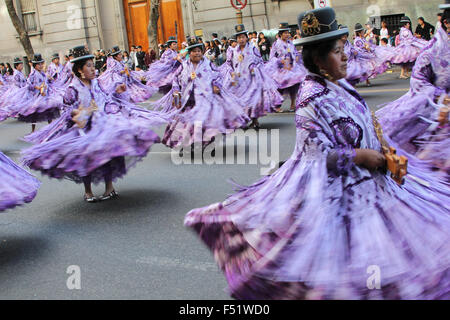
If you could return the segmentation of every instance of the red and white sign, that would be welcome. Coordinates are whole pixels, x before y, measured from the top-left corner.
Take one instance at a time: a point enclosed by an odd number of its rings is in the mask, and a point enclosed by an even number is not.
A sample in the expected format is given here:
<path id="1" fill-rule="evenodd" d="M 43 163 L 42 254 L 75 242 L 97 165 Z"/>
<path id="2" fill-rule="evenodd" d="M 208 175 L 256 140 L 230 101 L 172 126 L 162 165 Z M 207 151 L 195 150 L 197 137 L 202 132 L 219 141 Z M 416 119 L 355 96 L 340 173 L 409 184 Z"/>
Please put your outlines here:
<path id="1" fill-rule="evenodd" d="M 321 8 L 330 7 L 331 7 L 331 0 L 316 0 L 314 1 L 315 9 Z"/>
<path id="2" fill-rule="evenodd" d="M 232 6 L 237 10 L 243 10 L 246 6 L 248 2 L 247 0 L 230 0 Z"/>

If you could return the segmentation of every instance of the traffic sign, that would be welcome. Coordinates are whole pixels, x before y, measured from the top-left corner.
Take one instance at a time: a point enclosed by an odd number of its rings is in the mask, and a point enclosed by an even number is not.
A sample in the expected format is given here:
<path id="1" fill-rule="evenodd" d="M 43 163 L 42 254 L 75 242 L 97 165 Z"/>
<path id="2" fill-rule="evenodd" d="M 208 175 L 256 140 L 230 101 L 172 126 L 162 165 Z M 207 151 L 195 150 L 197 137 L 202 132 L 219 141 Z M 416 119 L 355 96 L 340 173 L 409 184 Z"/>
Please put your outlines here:
<path id="1" fill-rule="evenodd" d="M 331 0 L 315 0 L 314 3 L 316 9 L 320 8 L 331 7 Z"/>
<path id="2" fill-rule="evenodd" d="M 230 0 L 232 6 L 237 10 L 243 10 L 246 6 L 248 2 L 248 0 Z"/>

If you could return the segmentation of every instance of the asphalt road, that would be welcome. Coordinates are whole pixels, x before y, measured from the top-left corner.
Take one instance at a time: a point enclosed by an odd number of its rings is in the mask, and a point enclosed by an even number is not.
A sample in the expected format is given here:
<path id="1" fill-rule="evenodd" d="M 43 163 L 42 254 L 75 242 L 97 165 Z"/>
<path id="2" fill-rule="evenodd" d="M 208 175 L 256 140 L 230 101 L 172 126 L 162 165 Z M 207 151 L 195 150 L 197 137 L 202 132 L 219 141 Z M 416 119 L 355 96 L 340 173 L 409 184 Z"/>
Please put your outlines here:
<path id="1" fill-rule="evenodd" d="M 260 165 L 176 165 L 172 162 L 169 148 L 157 144 L 149 155 L 115 185 L 121 199 L 97 204 L 88 204 L 83 201 L 83 187 L 68 181 L 51 180 L 36 174 L 43 183 L 33 203 L 0 214 L 0 299 L 218 299 L 229 299 L 226 289 L 227 285 L 221 271 L 217 268 L 212 255 L 194 234 L 183 226 L 184 216 L 189 210 L 223 200 L 233 191 L 233 187 L 226 181 L 230 178 L 241 184 L 249 184 L 261 178 Z M 398 72 L 378 77 L 370 88 L 359 85 L 358 89 L 373 110 L 382 103 L 391 101 L 403 95 L 409 88 L 409 81 L 397 79 Z M 286 159 L 291 155 L 295 140 L 295 130 L 294 117 L 292 112 L 267 116 L 260 121 L 264 129 L 279 129 L 279 149 L 280 159 Z M 18 162 L 20 151 L 28 145 L 19 139 L 30 131 L 30 126 L 13 120 L 0 123 L 0 150 Z M 68 289 L 67 282 L 69 276 L 67 268 L 74 265 L 80 268 L 81 289 Z M 99 185 L 93 190 L 98 194 L 103 193 L 103 186 Z M 164 127 L 157 131 L 162 134 Z"/>

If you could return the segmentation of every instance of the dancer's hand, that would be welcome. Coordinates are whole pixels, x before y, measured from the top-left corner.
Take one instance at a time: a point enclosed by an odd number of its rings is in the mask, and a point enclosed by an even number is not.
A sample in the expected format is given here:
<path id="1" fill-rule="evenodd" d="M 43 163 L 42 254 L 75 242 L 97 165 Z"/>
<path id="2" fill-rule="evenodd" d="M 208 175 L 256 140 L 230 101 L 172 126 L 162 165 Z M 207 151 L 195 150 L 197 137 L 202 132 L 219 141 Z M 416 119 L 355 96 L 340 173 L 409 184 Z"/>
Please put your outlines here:
<path id="1" fill-rule="evenodd" d="M 74 118 L 79 114 L 80 110 L 79 109 L 75 109 L 71 111 L 71 115 L 72 119 Z"/>
<path id="2" fill-rule="evenodd" d="M 369 149 L 356 149 L 356 155 L 354 159 L 354 163 L 358 166 L 364 167 L 367 169 L 372 170 L 376 170 L 379 168 L 383 168 L 386 164 L 386 160 L 385 156 L 381 153 L 375 150 Z"/>
<path id="3" fill-rule="evenodd" d="M 121 84 L 117 86 L 115 91 L 116 91 L 117 94 L 121 94 L 126 91 L 126 86 L 125 84 Z"/>
<path id="4" fill-rule="evenodd" d="M 213 87 L 213 91 L 215 94 L 219 94 L 220 92 L 220 88 L 218 88 L 218 87 L 214 85 Z"/>
<path id="5" fill-rule="evenodd" d="M 448 107 L 450 107 L 450 98 L 447 94 L 443 100 L 443 104 Z"/>

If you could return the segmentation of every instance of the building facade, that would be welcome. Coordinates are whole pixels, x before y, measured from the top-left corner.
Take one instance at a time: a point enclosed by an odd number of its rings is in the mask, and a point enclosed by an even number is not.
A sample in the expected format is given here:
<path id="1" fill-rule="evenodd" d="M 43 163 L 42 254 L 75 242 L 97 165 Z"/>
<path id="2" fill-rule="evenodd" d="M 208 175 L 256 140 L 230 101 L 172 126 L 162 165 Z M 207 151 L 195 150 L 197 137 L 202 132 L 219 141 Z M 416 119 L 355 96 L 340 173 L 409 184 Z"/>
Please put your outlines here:
<path id="1" fill-rule="evenodd" d="M 145 50 L 148 45 L 147 29 L 151 0 L 14 0 L 18 15 L 28 30 L 34 50 L 48 59 L 55 52 L 66 53 L 69 48 L 82 44 L 87 44 L 91 50 L 102 48 L 107 49 L 117 45 L 128 50 L 132 44 L 142 45 Z M 160 0 L 160 17 L 158 29 L 158 42 L 165 42 L 169 36 L 176 36 L 180 40 L 184 40 L 186 35 L 199 35 L 211 40 L 211 33 L 216 32 L 221 36 L 230 36 L 234 31 L 234 27 L 237 22 L 237 10 L 232 7 L 231 2 L 240 3 L 235 0 Z M 351 30 L 356 22 L 364 23 L 371 19 L 376 23 L 380 21 L 379 17 L 389 20 L 405 14 L 411 18 L 415 27 L 417 17 L 422 16 L 430 23 L 435 24 L 438 6 L 443 0 L 331 0 L 331 4 L 336 10 L 339 22 L 348 25 Z M 248 31 L 257 31 L 276 28 L 280 22 L 287 22 L 293 26 L 297 24 L 297 14 L 311 8 L 308 0 L 247 0 L 247 5 L 242 11 L 242 19 Z M 4 1 L 0 1 L 0 61 L 12 61 L 14 56 L 23 56 L 23 51 L 15 29 L 10 20 Z"/>

